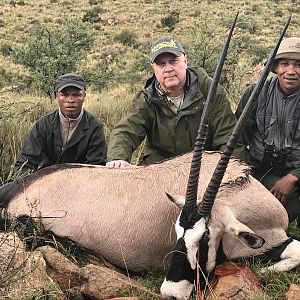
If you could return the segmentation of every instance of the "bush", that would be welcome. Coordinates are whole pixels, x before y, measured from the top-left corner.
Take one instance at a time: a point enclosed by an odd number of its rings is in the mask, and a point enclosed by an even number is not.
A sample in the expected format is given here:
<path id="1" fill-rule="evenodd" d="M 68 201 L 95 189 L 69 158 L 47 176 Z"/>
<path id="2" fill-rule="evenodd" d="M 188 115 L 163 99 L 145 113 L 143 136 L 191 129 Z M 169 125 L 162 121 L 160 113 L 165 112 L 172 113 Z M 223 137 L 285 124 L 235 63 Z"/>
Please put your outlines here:
<path id="1" fill-rule="evenodd" d="M 136 34 L 128 30 L 124 30 L 122 31 L 114 37 L 114 40 L 123 44 L 124 45 L 131 46 L 135 46 L 137 42 L 137 38 Z"/>
<path id="2" fill-rule="evenodd" d="M 3 54 L 1 55 L 8 56 L 12 53 L 12 46 L 8 44 L 5 43 L 0 46 L 0 52 Z"/>
<path id="3" fill-rule="evenodd" d="M 95 68 L 91 68 L 84 70 L 83 70 L 82 74 L 86 80 L 88 82 L 92 82 L 92 86 L 95 91 L 96 89 L 99 93 L 100 92 L 107 88 L 111 83 L 114 79 L 114 74 L 112 70 L 108 68 L 108 63 L 104 60 L 105 61 L 100 61 L 96 66 Z"/>
<path id="4" fill-rule="evenodd" d="M 250 33 L 239 34 L 239 28 L 237 28 L 237 33 L 232 38 L 220 81 L 225 89 L 232 98 L 237 100 L 245 87 L 246 81 L 246 71 L 266 58 L 269 49 L 266 48 L 263 44 L 261 45 L 252 37 Z M 212 78 L 226 37 L 226 32 L 229 28 L 228 24 L 233 20 L 226 20 L 223 29 L 218 26 L 210 24 L 208 20 L 200 19 L 195 26 L 200 30 L 194 31 L 194 35 L 190 34 L 192 37 L 192 41 L 187 41 L 187 45 L 184 47 L 188 54 L 190 65 L 196 65 L 204 68 Z M 243 24 L 244 20 L 243 21 L 239 24 Z"/>
<path id="5" fill-rule="evenodd" d="M 75 19 L 66 19 L 61 29 L 54 29 L 50 28 L 45 25 L 41 26 L 33 26 L 31 34 L 25 37 L 24 45 L 13 48 L 12 57 L 13 61 L 28 68 L 34 84 L 36 87 L 51 98 L 54 94 L 54 82 L 56 77 L 68 72 L 75 71 L 81 60 L 86 56 L 92 45 L 94 40 L 94 35 L 90 29 L 86 25 Z"/>
<path id="6" fill-rule="evenodd" d="M 90 6 L 95 5 L 102 4 L 103 2 L 103 0 L 89 0 L 89 4 Z"/>
<path id="7" fill-rule="evenodd" d="M 25 1 L 21 0 L 19 1 L 11 0 L 9 3 L 10 5 L 16 7 L 16 5 L 23 6 L 27 5 L 26 4 Z"/>
<path id="8" fill-rule="evenodd" d="M 172 31 L 177 23 L 179 22 L 179 12 L 177 11 L 172 11 L 169 15 L 161 19 L 161 23 L 163 27 L 169 27 L 169 31 Z"/>
<path id="9" fill-rule="evenodd" d="M 101 18 L 99 14 L 103 12 L 103 9 L 99 7 L 94 7 L 94 8 L 87 11 L 86 12 L 83 17 L 82 20 L 82 22 L 96 23 L 101 22 Z"/>

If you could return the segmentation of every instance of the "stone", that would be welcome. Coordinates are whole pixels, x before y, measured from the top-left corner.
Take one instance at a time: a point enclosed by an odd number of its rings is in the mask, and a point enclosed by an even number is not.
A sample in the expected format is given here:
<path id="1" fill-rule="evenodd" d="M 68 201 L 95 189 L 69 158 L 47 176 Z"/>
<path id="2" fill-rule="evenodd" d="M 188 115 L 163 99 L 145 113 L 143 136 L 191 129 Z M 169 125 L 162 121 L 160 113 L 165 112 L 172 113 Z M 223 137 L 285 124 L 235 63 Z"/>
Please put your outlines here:
<path id="1" fill-rule="evenodd" d="M 152 300 L 161 299 L 161 296 L 147 290 L 140 284 L 134 280 L 118 272 L 111 270 L 107 268 L 94 265 L 90 264 L 82 268 L 81 267 L 79 273 L 83 281 L 81 288 L 81 293 L 87 297 L 95 300 L 108 299 L 128 295 L 134 295 L 143 299 L 150 295 Z"/>
<path id="2" fill-rule="evenodd" d="M 37 252 L 25 252 L 22 243 L 14 233 L 7 233 L 1 235 L 0 252 L 1 283 L 0 288 L 0 298 L 5 297 L 11 299 L 16 299 L 31 298 L 38 293 L 46 296 L 49 293 L 58 300 L 66 300 L 66 298 L 61 290 L 49 276 L 46 271 L 46 263 L 41 253 Z"/>
<path id="3" fill-rule="evenodd" d="M 291 284 L 289 288 L 287 293 L 286 294 L 286 300 L 299 300 L 300 298 L 300 285 L 292 284 Z"/>
<path id="4" fill-rule="evenodd" d="M 42 246 L 34 250 L 41 253 L 46 262 L 46 271 L 49 277 L 56 282 L 63 291 L 67 290 L 79 285 L 79 268 L 62 254 L 54 248 L 49 246 Z"/>
<path id="5" fill-rule="evenodd" d="M 260 290 L 260 281 L 247 266 L 240 264 L 226 263 L 226 264 L 218 266 L 215 271 L 215 275 L 217 282 L 207 299 L 210 300 L 216 299 L 221 300 L 225 300 L 229 299 L 234 300 L 244 300 L 249 299 L 249 294 L 257 292 Z"/>

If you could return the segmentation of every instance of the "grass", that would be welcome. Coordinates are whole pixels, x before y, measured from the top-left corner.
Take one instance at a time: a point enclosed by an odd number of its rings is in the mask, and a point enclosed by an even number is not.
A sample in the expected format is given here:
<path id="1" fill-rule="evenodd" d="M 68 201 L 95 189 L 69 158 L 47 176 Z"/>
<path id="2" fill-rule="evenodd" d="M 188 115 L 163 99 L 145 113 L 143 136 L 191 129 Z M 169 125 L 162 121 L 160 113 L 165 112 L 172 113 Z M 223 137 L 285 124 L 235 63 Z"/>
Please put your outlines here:
<path id="1" fill-rule="evenodd" d="M 31 253 L 29 252 L 23 255 L 19 255 L 23 250 L 22 242 L 18 238 L 17 240 L 12 232 L 8 232 L 1 235 L 0 242 L 0 248 L 5 249 L 6 257 L 0 256 L 0 269 L 1 273 L 0 280 L 0 295 L 1 299 L 6 300 L 18 300 L 21 298 L 15 295 L 15 290 L 18 290 L 22 284 L 25 278 L 29 275 L 28 264 L 30 257 Z M 63 295 L 60 289 L 54 284 L 49 284 L 42 289 L 32 292 L 24 291 L 23 295 L 22 300 L 32 300 L 45 299 L 52 300 L 58 299 L 56 295 Z M 25 267 L 27 264 L 27 268 Z"/>
<path id="2" fill-rule="evenodd" d="M 300 266 L 288 272 L 279 272 L 269 271 L 262 274 L 260 270 L 265 267 L 273 263 L 268 263 L 257 260 L 253 262 L 243 259 L 239 262 L 246 264 L 256 275 L 261 282 L 261 291 L 256 293 L 250 293 L 247 299 L 252 300 L 284 300 L 289 287 L 292 284 L 300 285 Z M 160 270 L 155 270 L 150 272 L 145 276 L 136 278 L 139 282 L 152 291 L 159 294 L 159 289 L 164 279 L 164 273 Z M 297 228 L 295 223 L 290 226 L 288 233 L 292 235 L 296 236 L 300 238 L 300 229 Z M 195 294 L 191 300 L 197 300 L 196 296 Z M 209 285 L 206 289 L 210 289 Z"/>
<path id="3" fill-rule="evenodd" d="M 257 275 L 261 282 L 261 291 L 254 294 L 249 293 L 248 300 L 284 300 L 288 289 L 291 284 L 295 284 L 300 285 L 300 266 L 288 272 L 276 272 L 270 271 L 263 273 L 260 270 L 270 264 L 257 260 L 255 261 L 243 260 L 238 261 L 245 264 Z M 145 300 L 152 300 L 157 299 L 157 294 L 159 294 L 160 287 L 164 279 L 164 272 L 158 269 L 156 270 L 151 270 L 146 274 L 142 276 L 132 276 L 132 278 L 136 280 L 150 292 L 143 291 L 139 292 L 129 289 L 123 292 L 118 296 L 138 296 Z M 21 276 L 26 276 L 22 270 L 22 263 L 16 264 L 14 262 L 14 256 L 12 253 L 11 263 L 7 263 L 10 267 L 3 271 L 0 280 L 0 290 L 8 286 L 8 283 L 13 282 Z M 30 294 L 27 294 L 23 300 L 52 299 L 56 299 L 56 295 L 60 295 L 61 291 L 54 285 L 50 285 L 42 289 L 36 291 Z M 81 267 L 85 265 L 89 261 L 75 254 L 74 248 L 66 247 L 54 238 L 52 244 L 59 251 Z M 296 228 L 296 224 L 292 224 L 289 229 L 289 233 L 300 237 L 300 230 Z M 6 243 L 8 239 L 12 239 L 11 233 L 7 233 L 0 241 L 0 246 Z M 191 300 L 197 300 L 195 292 Z M 6 299 L 16 300 L 12 298 L 8 298 Z M 208 286 L 208 290 L 212 287 Z"/>
<path id="4" fill-rule="evenodd" d="M 46 286 L 45 287 L 45 288 L 40 289 L 22 298 L 22 300 L 56 300 L 60 298 L 63 299 L 64 295 L 60 289 L 54 284 L 50 284 Z M 20 300 L 18 299 L 8 299 L 11 300 Z"/>
<path id="5" fill-rule="evenodd" d="M 300 267 L 288 272 L 278 273 L 280 272 L 268 272 L 263 275 L 259 275 L 259 269 L 265 265 L 261 263 L 257 262 L 249 267 L 255 272 L 262 282 L 261 287 L 261 291 L 256 293 L 249 293 L 249 300 L 284 300 L 289 287 L 291 284 L 295 284 L 300 285 Z M 143 285 L 155 293 L 159 293 L 159 289 L 164 279 L 164 274 L 161 270 L 157 270 L 151 272 L 145 276 L 135 278 Z M 192 300 L 197 300 L 195 294 L 192 298 Z"/>
<path id="6" fill-rule="evenodd" d="M 190 65 L 204 66 L 211 75 L 213 73 L 219 51 L 234 15 L 239 12 L 238 22 L 225 66 L 225 70 L 229 75 L 225 84 L 231 104 L 234 109 L 246 85 L 255 80 L 257 76 L 251 77 L 251 72 L 262 65 L 278 37 L 289 14 L 294 14 L 286 36 L 299 35 L 300 29 L 300 0 L 260 0 L 250 1 L 222 0 L 187 0 L 183 2 L 178 0 L 169 1 L 161 0 L 45 0 L 25 0 L 23 5 L 15 4 L 10 0 L 1 0 L 0 5 L 0 57 L 1 61 L 0 72 L 0 179 L 2 183 L 13 177 L 12 167 L 18 152 L 29 130 L 38 118 L 56 108 L 56 102 L 39 94 L 34 90 L 18 90 L 19 83 L 30 75 L 27 69 L 13 63 L 10 57 L 5 52 L 17 45 L 24 45 L 31 26 L 42 24 L 47 24 L 54 28 L 60 28 L 62 20 L 68 15 L 82 20 L 84 15 L 98 8 L 100 21 L 89 24 L 97 36 L 93 47 L 77 71 L 84 73 L 93 72 L 102 74 L 103 63 L 111 55 L 112 61 L 107 64 L 108 75 L 104 76 L 107 87 L 102 91 L 95 82 L 90 81 L 85 107 L 98 118 L 103 121 L 107 139 L 112 128 L 125 113 L 137 89 L 142 88 L 146 78 L 151 74 L 148 59 L 149 44 L 161 35 L 173 35 L 179 39 L 187 52 Z M 299 284 L 299 269 L 282 274 L 269 273 L 264 275 L 265 284 L 261 295 L 250 296 L 250 300 L 271 299 L 284 299 L 284 295 L 290 283 Z M 146 276 L 136 278 L 144 285 L 154 292 L 158 292 L 164 276 L 161 271 L 152 271 Z M 173 29 L 162 25 L 162 19 L 176 11 L 179 17 Z M 136 37 L 131 44 L 122 43 L 120 37 L 125 31 Z M 38 293 L 29 299 L 45 299 L 47 293 Z M 66 248 L 64 253 L 72 258 L 73 254 Z M 289 233 L 300 234 L 295 228 L 291 228 Z M 254 270 L 258 269 L 261 265 L 250 265 Z"/>

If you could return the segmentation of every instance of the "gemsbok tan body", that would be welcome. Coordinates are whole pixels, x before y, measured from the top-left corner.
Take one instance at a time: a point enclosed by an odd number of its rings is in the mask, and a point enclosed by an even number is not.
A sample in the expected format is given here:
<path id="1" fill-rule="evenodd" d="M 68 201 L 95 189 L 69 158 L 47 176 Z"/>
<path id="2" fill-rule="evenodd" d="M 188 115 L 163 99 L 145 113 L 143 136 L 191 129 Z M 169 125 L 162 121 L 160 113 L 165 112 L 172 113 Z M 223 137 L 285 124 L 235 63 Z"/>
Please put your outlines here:
<path id="1" fill-rule="evenodd" d="M 43 169 L 26 178 L 23 184 L 10 195 L 11 199 L 7 209 L 10 217 L 25 215 L 40 218 L 45 228 L 61 236 L 69 237 L 81 245 L 94 251 L 116 266 L 139 272 L 148 268 L 163 266 L 164 259 L 171 251 L 176 240 L 174 225 L 179 212 L 179 208 L 167 199 L 165 192 L 175 195 L 184 195 L 191 162 L 191 153 L 164 162 L 146 167 L 133 167 L 122 169 L 109 169 L 105 167 L 80 165 L 64 165 Z M 280 244 L 287 239 L 285 231 L 288 225 L 288 218 L 285 210 L 276 198 L 256 180 L 248 175 L 248 167 L 237 160 L 231 160 L 213 209 L 211 222 L 215 230 L 224 231 L 222 242 L 225 254 L 229 259 L 233 258 L 258 255 Z M 220 156 L 220 153 L 204 153 L 199 188 L 199 196 L 201 197 L 211 177 Z M 234 236 L 234 231 L 241 228 L 253 231 L 267 241 L 260 249 L 252 250 Z"/>

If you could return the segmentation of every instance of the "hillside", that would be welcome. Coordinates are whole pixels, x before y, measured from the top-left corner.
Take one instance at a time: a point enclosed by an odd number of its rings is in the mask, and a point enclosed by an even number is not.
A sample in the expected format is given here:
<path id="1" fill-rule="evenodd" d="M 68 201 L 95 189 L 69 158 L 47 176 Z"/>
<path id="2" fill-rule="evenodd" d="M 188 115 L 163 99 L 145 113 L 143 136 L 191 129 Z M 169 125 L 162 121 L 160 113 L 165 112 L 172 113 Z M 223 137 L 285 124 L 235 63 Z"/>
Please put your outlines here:
<path id="1" fill-rule="evenodd" d="M 101 73 L 104 65 L 110 70 L 110 76 L 118 78 L 117 83 L 128 81 L 128 73 L 142 73 L 133 77 L 132 81 L 143 82 L 148 70 L 148 58 L 149 44 L 159 36 L 171 34 L 179 39 L 189 55 L 190 63 L 203 66 L 211 73 L 214 68 L 217 55 L 234 15 L 239 11 L 239 17 L 235 37 L 236 45 L 232 52 L 234 56 L 238 56 L 238 64 L 243 63 L 243 69 L 263 61 L 273 46 L 289 14 L 293 16 L 287 36 L 297 35 L 300 31 L 300 0 L 258 0 L 254 1 L 212 0 L 203 1 L 189 0 L 185 1 L 141 0 L 120 0 L 116 1 L 88 0 L 2 0 L 0 4 L 1 17 L 0 26 L 0 58 L 2 63 L 0 67 L 0 88 L 17 84 L 14 79 L 16 74 L 27 74 L 25 69 L 12 63 L 9 54 L 15 45 L 26 45 L 33 27 L 46 26 L 59 29 L 63 21 L 68 17 L 76 18 L 78 22 L 82 21 L 91 28 L 95 35 L 95 41 L 87 56 L 81 64 L 79 71 Z"/>
<path id="2" fill-rule="evenodd" d="M 300 0 L 105 0 L 0 0 L 0 185 L 16 178 L 13 168 L 17 155 L 29 131 L 37 119 L 56 108 L 57 104 L 53 96 L 53 81 L 56 76 L 72 70 L 81 73 L 88 83 L 87 95 L 84 107 L 96 117 L 103 122 L 107 140 L 112 128 L 126 112 L 136 91 L 141 88 L 151 72 L 149 61 L 149 49 L 152 42 L 161 36 L 171 35 L 179 39 L 187 54 L 190 66 L 194 65 L 204 67 L 212 76 L 229 28 L 236 14 L 240 13 L 238 19 L 221 79 L 229 100 L 234 110 L 246 85 L 256 80 L 279 36 L 288 17 L 292 14 L 292 20 L 285 37 L 300 36 Z M 280 274 L 272 272 L 263 275 L 259 273 L 260 263 L 250 265 L 262 278 L 263 291 L 248 300 L 263 300 L 284 299 L 288 287 L 292 284 L 300 285 L 299 267 L 293 271 Z M 155 272 L 147 277 L 138 278 L 144 285 L 158 292 L 164 274 Z M 137 163 L 142 147 L 135 151 L 132 162 Z M 65 64 L 60 60 L 58 64 L 54 57 L 57 49 L 58 56 L 65 57 Z M 299 230 L 294 227 L 289 228 L 289 233 L 299 235 Z M 7 284 L 2 279 L 2 287 Z"/>
<path id="3" fill-rule="evenodd" d="M 89 84 L 85 107 L 104 123 L 105 133 L 108 138 L 111 129 L 126 111 L 137 89 L 141 88 L 150 73 L 149 58 L 149 49 L 151 42 L 163 35 L 172 35 L 179 39 L 188 56 L 189 65 L 203 66 L 212 76 L 227 32 L 235 16 L 239 11 L 237 24 L 222 75 L 221 82 L 226 89 L 228 98 L 234 110 L 246 85 L 255 80 L 275 43 L 289 15 L 292 14 L 292 20 L 286 36 L 298 35 L 300 31 L 300 0 L 257 0 L 253 1 L 213 0 L 189 0 L 183 1 L 149 0 L 0 0 L 0 155 L 0 181 L 4 182 L 11 177 L 12 165 L 29 129 L 38 118 L 56 107 L 56 103 L 53 99 L 53 82 L 57 75 L 71 71 L 81 72 Z M 56 50 L 66 60 L 55 61 L 54 54 Z"/>

